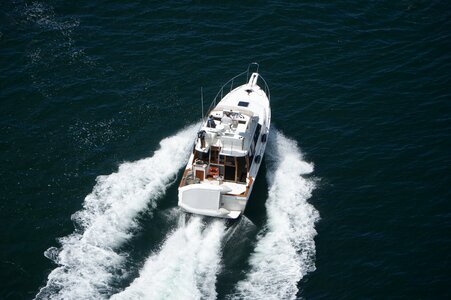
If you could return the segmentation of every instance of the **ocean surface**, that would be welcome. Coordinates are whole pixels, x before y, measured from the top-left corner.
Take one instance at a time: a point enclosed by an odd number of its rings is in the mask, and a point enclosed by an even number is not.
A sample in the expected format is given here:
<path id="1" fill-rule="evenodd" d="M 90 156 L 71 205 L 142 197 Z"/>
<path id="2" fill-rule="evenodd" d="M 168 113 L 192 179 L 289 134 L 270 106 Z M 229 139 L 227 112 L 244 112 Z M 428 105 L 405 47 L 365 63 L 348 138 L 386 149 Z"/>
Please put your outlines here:
<path id="1" fill-rule="evenodd" d="M 353 1 L 342 3 L 326 1 L 79 1 L 36 1 L 2 0 L 0 14 L 0 299 L 427 299 L 451 299 L 451 249 L 451 3 L 447 1 Z M 202 87 L 206 104 L 212 100 L 222 83 L 246 69 L 250 62 L 257 62 L 271 90 L 272 131 L 263 163 L 244 217 L 236 223 L 185 215 L 177 208 L 177 186 L 201 118 L 200 93 Z"/>

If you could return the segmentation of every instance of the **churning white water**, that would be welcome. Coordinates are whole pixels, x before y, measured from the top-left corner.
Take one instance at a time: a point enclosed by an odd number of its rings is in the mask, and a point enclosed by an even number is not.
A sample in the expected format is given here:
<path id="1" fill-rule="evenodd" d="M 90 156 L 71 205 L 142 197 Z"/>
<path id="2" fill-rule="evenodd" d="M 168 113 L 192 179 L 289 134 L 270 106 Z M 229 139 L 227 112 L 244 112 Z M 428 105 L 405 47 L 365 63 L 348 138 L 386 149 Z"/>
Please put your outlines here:
<path id="1" fill-rule="evenodd" d="M 36 299 L 105 299 L 115 292 L 111 286 L 112 280 L 127 276 L 124 269 L 127 253 L 122 253 L 119 249 L 133 234 L 138 225 L 135 220 L 138 215 L 147 210 L 151 211 L 156 208 L 158 198 L 163 194 L 187 159 L 198 126 L 193 125 L 160 142 L 160 149 L 151 157 L 134 162 L 121 164 L 117 172 L 107 176 L 99 176 L 92 192 L 85 199 L 82 210 L 71 216 L 79 228 L 73 234 L 59 239 L 61 247 L 48 249 L 44 254 L 59 265 L 49 274 L 47 283 L 36 296 Z M 315 185 L 313 180 L 303 177 L 313 171 L 313 165 L 304 161 L 296 143 L 274 130 L 270 137 L 266 154 L 268 169 L 269 195 L 266 203 L 268 222 L 259 234 L 258 241 L 249 261 L 250 269 L 244 279 L 237 283 L 234 293 L 226 298 L 233 299 L 294 299 L 298 291 L 297 285 L 305 274 L 315 269 L 314 261 L 315 249 L 314 238 L 316 234 L 314 226 L 319 217 L 317 210 L 307 202 Z M 136 279 L 120 293 L 113 295 L 111 299 L 216 299 L 217 276 L 221 269 L 222 245 L 237 229 L 238 225 L 226 231 L 224 220 L 214 220 L 206 223 L 204 218 L 194 216 L 186 223 L 182 214 L 177 228 L 168 235 L 160 248 L 149 256 Z"/>
<path id="2" fill-rule="evenodd" d="M 178 171 L 186 162 L 198 125 L 192 125 L 179 132 L 175 135 L 164 139 L 160 143 L 160 149 L 151 157 L 134 162 L 121 163 L 117 172 L 106 176 L 99 176 L 92 192 L 85 199 L 82 210 L 74 214 L 71 219 L 81 228 L 70 235 L 59 239 L 61 245 L 59 249 L 52 247 L 45 252 L 46 256 L 54 261 L 59 266 L 49 274 L 47 284 L 36 294 L 36 299 L 99 299 L 106 298 L 111 292 L 110 282 L 114 276 L 118 277 L 123 276 L 122 267 L 127 255 L 119 252 L 118 248 L 131 237 L 138 224 L 135 220 L 139 213 L 148 210 L 152 210 L 158 205 L 156 201 L 173 181 Z"/>
<path id="3" fill-rule="evenodd" d="M 308 201 L 315 186 L 314 181 L 302 176 L 313 172 L 313 165 L 304 161 L 301 153 L 295 141 L 291 140 L 278 131 L 273 130 L 268 145 L 266 156 L 268 167 L 267 177 L 269 185 L 269 191 L 266 206 L 268 218 L 265 228 L 260 232 L 258 241 L 253 253 L 250 258 L 250 269 L 245 278 L 237 284 L 235 294 L 229 297 L 233 299 L 294 299 L 298 291 L 298 282 L 309 272 L 315 269 L 314 261 L 315 247 L 314 239 L 316 232 L 314 225 L 319 219 L 319 213 Z"/>
<path id="4" fill-rule="evenodd" d="M 169 235 L 159 251 L 150 256 L 147 260 L 138 277 L 121 293 L 115 295 L 110 299 L 117 300 L 164 299 L 216 299 L 217 294 L 215 289 L 217 275 L 220 269 L 221 256 L 221 241 L 225 233 L 225 224 L 223 220 L 216 220 L 206 226 L 200 217 L 195 216 L 185 225 L 182 219 L 178 228 Z"/>

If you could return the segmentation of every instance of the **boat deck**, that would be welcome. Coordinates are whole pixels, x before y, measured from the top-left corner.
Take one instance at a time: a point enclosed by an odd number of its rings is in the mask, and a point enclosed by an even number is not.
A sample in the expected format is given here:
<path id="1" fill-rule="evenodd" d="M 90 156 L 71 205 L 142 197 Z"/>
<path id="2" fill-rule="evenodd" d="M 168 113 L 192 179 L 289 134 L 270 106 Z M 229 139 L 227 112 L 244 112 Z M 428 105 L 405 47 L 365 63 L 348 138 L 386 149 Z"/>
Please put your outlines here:
<path id="1" fill-rule="evenodd" d="M 249 177 L 247 183 L 239 183 L 231 181 L 226 181 L 215 178 L 208 176 L 205 180 L 193 182 L 190 182 L 187 180 L 188 174 L 193 170 L 189 169 L 185 169 L 183 176 L 180 182 L 179 188 L 187 185 L 194 184 L 201 184 L 219 186 L 224 186 L 224 191 L 228 191 L 224 194 L 238 196 L 243 196 L 243 197 L 247 196 L 250 186 L 252 185 L 253 179 L 252 177 Z"/>
<path id="2" fill-rule="evenodd" d="M 210 177 L 205 180 L 200 182 L 202 184 L 209 184 L 219 186 L 223 186 L 229 189 L 231 189 L 227 191 L 227 194 L 240 195 L 245 193 L 246 191 L 246 184 L 244 183 L 238 183 L 218 180 Z"/>

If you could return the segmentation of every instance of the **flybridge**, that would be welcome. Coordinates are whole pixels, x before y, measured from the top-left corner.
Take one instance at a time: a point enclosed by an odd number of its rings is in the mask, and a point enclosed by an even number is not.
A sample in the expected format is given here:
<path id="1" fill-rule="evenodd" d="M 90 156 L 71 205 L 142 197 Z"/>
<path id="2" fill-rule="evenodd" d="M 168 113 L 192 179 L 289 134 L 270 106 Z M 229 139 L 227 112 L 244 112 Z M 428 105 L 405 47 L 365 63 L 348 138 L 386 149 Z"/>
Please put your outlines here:
<path id="1" fill-rule="evenodd" d="M 269 131 L 271 116 L 269 104 L 269 90 L 266 83 L 258 73 L 258 64 L 251 64 L 257 67 L 256 71 L 249 75 L 249 70 L 233 78 L 221 88 L 209 109 L 196 138 L 194 148 L 182 178 L 179 189 L 179 206 L 189 212 L 212 216 L 232 218 L 238 217 L 244 210 L 256 177 L 266 145 L 267 135 Z M 233 89 L 234 81 L 242 75 L 246 75 L 245 83 Z M 230 92 L 224 96 L 224 88 L 230 84 Z M 263 90 L 257 83 L 260 78 L 264 82 Z M 220 101 L 216 104 L 218 97 Z"/>
<path id="2" fill-rule="evenodd" d="M 201 128 L 198 139 L 196 143 L 196 151 L 207 152 L 212 147 L 216 147 L 221 148 L 221 155 L 245 156 L 250 151 L 250 144 L 258 122 L 258 117 L 250 116 L 249 115 L 237 110 L 217 110 L 212 111 L 207 124 Z"/>

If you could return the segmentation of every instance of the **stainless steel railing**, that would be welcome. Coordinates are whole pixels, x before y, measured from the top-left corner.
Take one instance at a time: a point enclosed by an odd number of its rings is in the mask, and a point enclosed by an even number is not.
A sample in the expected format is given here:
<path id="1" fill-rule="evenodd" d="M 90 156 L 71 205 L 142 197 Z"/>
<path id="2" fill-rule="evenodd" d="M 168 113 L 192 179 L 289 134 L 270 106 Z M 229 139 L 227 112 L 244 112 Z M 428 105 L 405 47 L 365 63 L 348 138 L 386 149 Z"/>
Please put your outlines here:
<path id="1" fill-rule="evenodd" d="M 208 112 L 203 116 L 203 122 L 207 118 L 209 114 L 217 104 L 224 97 L 224 93 L 226 90 L 226 94 L 232 91 L 236 87 L 240 86 L 248 82 L 249 78 L 252 73 L 258 73 L 259 67 L 258 63 L 254 62 L 254 63 L 249 64 L 247 70 L 235 76 L 228 81 L 224 84 L 222 86 L 211 103 L 206 112 Z M 270 90 L 267 83 L 263 77 L 259 73 L 257 84 L 260 79 L 263 83 L 263 89 L 270 102 Z M 254 66 L 255 71 L 250 70 Z M 243 79 L 245 78 L 244 82 L 238 79 Z M 235 83 L 239 82 L 239 84 Z"/>

